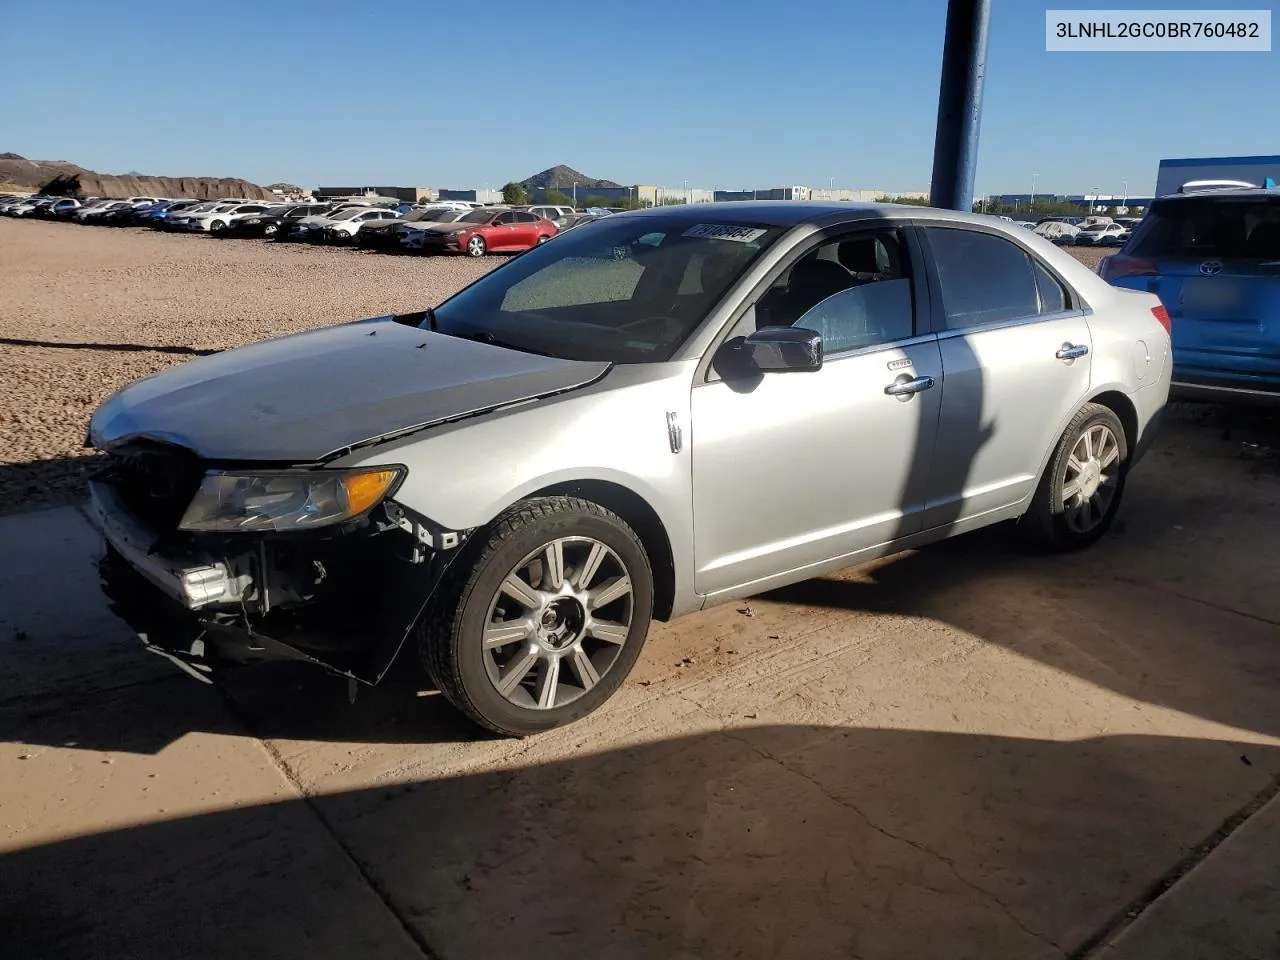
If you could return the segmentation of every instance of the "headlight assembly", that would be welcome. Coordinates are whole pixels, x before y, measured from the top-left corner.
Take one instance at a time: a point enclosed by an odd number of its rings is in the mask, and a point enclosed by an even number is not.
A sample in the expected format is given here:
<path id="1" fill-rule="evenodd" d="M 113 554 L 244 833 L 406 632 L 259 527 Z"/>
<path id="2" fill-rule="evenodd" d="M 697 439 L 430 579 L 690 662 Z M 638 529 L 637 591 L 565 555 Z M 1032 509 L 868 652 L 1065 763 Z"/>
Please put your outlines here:
<path id="1" fill-rule="evenodd" d="M 362 515 L 391 492 L 405 473 L 401 467 L 381 467 L 356 471 L 325 470 L 272 472 L 208 472 L 179 524 L 186 531 L 216 533 L 301 531 L 332 525 Z"/>

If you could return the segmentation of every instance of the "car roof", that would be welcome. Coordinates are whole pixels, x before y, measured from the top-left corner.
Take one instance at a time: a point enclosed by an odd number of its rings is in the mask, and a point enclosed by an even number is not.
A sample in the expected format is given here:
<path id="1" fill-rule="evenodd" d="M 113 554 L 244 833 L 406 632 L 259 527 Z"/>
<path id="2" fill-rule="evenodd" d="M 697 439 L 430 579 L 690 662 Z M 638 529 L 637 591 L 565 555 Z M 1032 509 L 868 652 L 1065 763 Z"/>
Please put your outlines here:
<path id="1" fill-rule="evenodd" d="M 674 217 L 691 224 L 704 223 L 710 218 L 722 224 L 791 227 L 807 223 L 818 225 L 866 219 L 908 219 L 914 217 L 926 217 L 932 220 L 947 220 L 985 226 L 1010 223 L 992 216 L 908 204 L 792 201 L 739 201 L 670 205 L 612 214 L 623 217 Z"/>

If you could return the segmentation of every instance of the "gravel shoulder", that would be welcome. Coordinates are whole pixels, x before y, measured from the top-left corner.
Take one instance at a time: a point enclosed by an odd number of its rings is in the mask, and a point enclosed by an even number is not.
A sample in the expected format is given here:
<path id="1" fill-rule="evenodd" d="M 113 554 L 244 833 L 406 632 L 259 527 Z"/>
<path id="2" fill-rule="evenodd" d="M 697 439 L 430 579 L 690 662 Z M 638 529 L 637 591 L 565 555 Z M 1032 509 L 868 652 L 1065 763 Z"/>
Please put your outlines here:
<path id="1" fill-rule="evenodd" d="M 433 305 L 503 261 L 378 255 L 349 250 L 155 233 L 147 230 L 98 228 L 0 219 L 0 512 L 47 506 L 79 497 L 85 468 L 84 429 L 93 410 L 110 394 L 131 381 L 197 355 L 332 323 Z"/>

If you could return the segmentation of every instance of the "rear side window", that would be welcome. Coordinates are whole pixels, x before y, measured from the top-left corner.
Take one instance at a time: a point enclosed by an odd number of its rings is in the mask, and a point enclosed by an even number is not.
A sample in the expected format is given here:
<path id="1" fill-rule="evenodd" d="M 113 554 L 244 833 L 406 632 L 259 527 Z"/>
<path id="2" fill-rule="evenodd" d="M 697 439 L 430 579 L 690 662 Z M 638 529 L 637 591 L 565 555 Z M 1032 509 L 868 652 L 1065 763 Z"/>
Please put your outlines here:
<path id="1" fill-rule="evenodd" d="M 1033 271 L 1040 298 L 1040 313 L 1049 314 L 1066 311 L 1069 307 L 1070 301 L 1064 288 L 1058 280 L 1038 261 L 1032 258 Z"/>
<path id="2" fill-rule="evenodd" d="M 1029 257 L 1019 246 L 998 236 L 964 229 L 938 227 L 925 229 L 939 278 L 947 329 L 957 329 L 985 325 L 1040 314 L 1040 289 Z"/>
<path id="3" fill-rule="evenodd" d="M 1134 256 L 1153 257 L 1280 259 L 1280 199 L 1265 197 L 1205 197 L 1160 201 L 1156 201 L 1136 232 L 1126 252 Z"/>

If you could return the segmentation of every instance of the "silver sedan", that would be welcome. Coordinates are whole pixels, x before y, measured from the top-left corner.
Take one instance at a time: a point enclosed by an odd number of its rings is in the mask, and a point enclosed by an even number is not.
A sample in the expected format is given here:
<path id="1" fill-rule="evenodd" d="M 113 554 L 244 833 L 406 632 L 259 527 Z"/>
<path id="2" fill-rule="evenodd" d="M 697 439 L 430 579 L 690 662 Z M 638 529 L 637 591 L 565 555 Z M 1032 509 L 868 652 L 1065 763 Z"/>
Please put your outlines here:
<path id="1" fill-rule="evenodd" d="M 202 678 L 228 662 L 283 658 L 314 662 L 358 685 L 378 683 L 402 651 L 415 653 L 446 698 L 476 721 L 502 734 L 525 735 L 573 721 L 599 707 L 625 680 L 651 623 L 1007 520 L 1043 548 L 1083 548 L 1105 534 L 1119 509 L 1127 475 L 1149 444 L 1169 393 L 1169 319 L 1155 296 L 1111 287 L 1035 233 L 988 218 L 913 207 L 738 202 L 614 215 L 508 261 L 434 309 L 327 327 L 195 360 L 125 387 L 95 413 L 89 435 L 110 466 L 92 485 L 92 506 L 107 538 L 102 580 L 115 606 L 152 648 Z"/>

